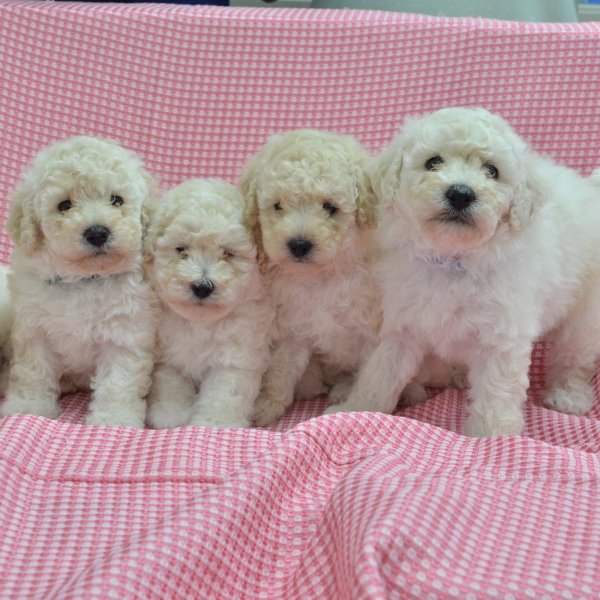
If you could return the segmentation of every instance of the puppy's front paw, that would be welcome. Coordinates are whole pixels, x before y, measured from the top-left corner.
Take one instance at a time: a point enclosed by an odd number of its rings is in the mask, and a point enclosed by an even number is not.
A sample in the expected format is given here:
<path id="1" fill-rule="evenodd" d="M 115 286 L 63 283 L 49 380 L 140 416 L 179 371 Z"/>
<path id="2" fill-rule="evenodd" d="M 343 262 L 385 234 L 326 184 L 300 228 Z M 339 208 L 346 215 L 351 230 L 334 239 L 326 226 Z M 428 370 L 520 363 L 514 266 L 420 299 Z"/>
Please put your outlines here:
<path id="1" fill-rule="evenodd" d="M 323 414 L 326 415 L 338 413 L 343 412 L 360 412 L 360 409 L 353 406 L 353 404 L 348 401 L 346 401 L 339 404 L 334 404 L 330 406 L 325 410 Z"/>
<path id="2" fill-rule="evenodd" d="M 548 408 L 564 413 L 576 415 L 585 415 L 592 409 L 594 402 L 593 389 L 590 383 L 582 381 L 570 382 L 565 386 L 553 386 L 546 394 L 544 400 L 544 405 Z"/>
<path id="3" fill-rule="evenodd" d="M 253 422 L 257 427 L 269 426 L 279 419 L 284 413 L 287 405 L 274 399 L 267 393 L 261 391 L 254 405 Z"/>
<path id="4" fill-rule="evenodd" d="M 352 389 L 353 382 L 352 378 L 348 377 L 343 379 L 334 385 L 331 389 L 329 393 L 328 400 L 328 405 L 337 405 L 341 404 L 346 401 Z"/>
<path id="5" fill-rule="evenodd" d="M 175 407 L 170 404 L 161 402 L 155 402 L 149 406 L 147 416 L 147 424 L 154 429 L 171 429 L 185 426 L 189 423 L 193 413 L 193 406 L 190 402 L 189 406 L 183 406 L 179 405 Z"/>
<path id="6" fill-rule="evenodd" d="M 501 416 L 496 415 L 493 417 L 489 415 L 482 415 L 478 413 L 471 414 L 468 418 L 466 423 L 465 432 L 466 436 L 479 438 L 496 436 L 513 435 L 517 436 L 521 434 L 524 423 L 524 419 L 520 409 Z"/>
<path id="7" fill-rule="evenodd" d="M 14 414 L 26 414 L 35 415 L 52 419 L 58 418 L 62 412 L 56 400 L 45 397 L 24 399 L 16 395 L 9 394 L 0 407 L 0 418 Z"/>

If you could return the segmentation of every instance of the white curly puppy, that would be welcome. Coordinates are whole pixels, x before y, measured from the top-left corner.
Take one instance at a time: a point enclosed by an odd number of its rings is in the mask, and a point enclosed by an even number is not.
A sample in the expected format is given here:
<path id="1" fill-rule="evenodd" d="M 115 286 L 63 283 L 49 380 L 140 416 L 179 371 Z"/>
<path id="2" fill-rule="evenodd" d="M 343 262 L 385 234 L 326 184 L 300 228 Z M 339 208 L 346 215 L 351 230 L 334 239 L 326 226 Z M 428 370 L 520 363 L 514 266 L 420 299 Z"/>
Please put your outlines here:
<path id="1" fill-rule="evenodd" d="M 56 143 L 38 154 L 31 169 L 26 172 L 13 197 L 12 213 L 8 225 L 16 247 L 13 254 L 13 273 L 10 283 L 15 309 L 13 336 L 13 353 L 7 397 L 0 409 L 0 415 L 23 413 L 55 418 L 60 414 L 58 403 L 61 379 L 76 387 L 90 386 L 93 394 L 87 424 L 144 427 L 147 394 L 153 362 L 155 336 L 156 300 L 142 268 L 142 239 L 153 209 L 153 183 L 137 156 L 110 141 L 81 136 Z"/>
<path id="2" fill-rule="evenodd" d="M 468 365 L 472 400 L 466 432 L 473 437 L 521 433 L 523 423 L 522 407 L 528 386 L 528 372 L 533 342 L 549 332 L 554 345 L 549 357 L 547 406 L 567 413 L 586 414 L 593 404 L 591 380 L 600 350 L 600 192 L 593 182 L 534 153 L 503 119 L 483 109 L 450 108 L 406 123 L 403 131 L 375 161 L 372 183 L 386 209 L 378 233 L 384 250 L 376 270 L 382 288 L 384 321 L 379 345 L 364 366 L 347 401 L 329 412 L 365 410 L 392 411 L 398 391 L 412 378 L 426 352 L 432 350 L 443 358 L 462 361 Z"/>
<path id="3" fill-rule="evenodd" d="M 257 252 L 252 230 L 245 222 L 245 201 L 236 188 L 219 179 L 186 181 L 167 194 L 148 237 L 147 252 L 148 270 L 163 304 L 163 312 L 160 319 L 158 360 L 149 397 L 148 423 L 155 428 L 169 428 L 190 425 L 230 428 L 250 427 L 254 402 L 260 388 L 261 379 L 268 363 L 274 311 L 268 298 L 257 260 Z"/>
<path id="4" fill-rule="evenodd" d="M 279 136 L 273 136 L 252 160 L 240 183 L 249 205 L 249 219 L 255 223 L 260 247 L 260 258 L 277 312 L 275 340 L 271 364 L 266 374 L 256 406 L 255 421 L 258 425 L 268 425 L 280 417 L 293 400 L 295 388 L 297 397 L 311 397 L 334 385 L 331 396 L 340 400 L 349 390 L 349 383 L 364 354 L 375 342 L 380 313 L 370 270 L 367 231 L 376 224 L 376 200 L 366 174 L 367 153 L 353 137 L 311 130 L 298 130 Z"/>

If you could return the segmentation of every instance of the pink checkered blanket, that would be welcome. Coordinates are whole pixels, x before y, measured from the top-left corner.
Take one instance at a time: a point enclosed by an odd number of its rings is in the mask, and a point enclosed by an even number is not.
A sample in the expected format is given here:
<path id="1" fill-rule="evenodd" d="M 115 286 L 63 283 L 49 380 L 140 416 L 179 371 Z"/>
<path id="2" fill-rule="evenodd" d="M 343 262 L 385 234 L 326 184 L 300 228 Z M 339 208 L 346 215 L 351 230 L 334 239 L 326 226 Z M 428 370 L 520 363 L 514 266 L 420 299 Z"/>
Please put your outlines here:
<path id="1" fill-rule="evenodd" d="M 0 421 L 0 596 L 1 600 L 115 599 L 432 599 L 588 599 L 600 597 L 600 403 L 587 418 L 568 416 L 543 409 L 539 397 L 544 378 L 544 344 L 534 351 L 524 436 L 476 440 L 461 436 L 465 414 L 465 394 L 448 390 L 394 416 L 364 413 L 321 417 L 325 398 L 298 404 L 272 428 L 248 430 L 185 429 L 148 431 L 82 425 L 87 398 L 83 393 L 64 399 L 65 414 L 57 421 L 15 415 Z M 504 116 L 538 149 L 587 174 L 600 163 L 600 26 L 510 23 L 472 19 L 447 19 L 375 12 L 199 8 L 167 5 L 97 5 L 0 0 L 0 197 L 5 199 L 24 165 L 46 143 L 74 134 L 109 136 L 140 153 L 165 187 L 191 177 L 218 176 L 234 181 L 247 157 L 272 133 L 304 126 L 354 134 L 374 152 L 389 140 L 404 116 L 452 105 L 481 105 Z M 0 232 L 0 259 L 7 261 L 11 242 Z M 4 223 L 8 205 L 1 203 L 0 218 Z"/>

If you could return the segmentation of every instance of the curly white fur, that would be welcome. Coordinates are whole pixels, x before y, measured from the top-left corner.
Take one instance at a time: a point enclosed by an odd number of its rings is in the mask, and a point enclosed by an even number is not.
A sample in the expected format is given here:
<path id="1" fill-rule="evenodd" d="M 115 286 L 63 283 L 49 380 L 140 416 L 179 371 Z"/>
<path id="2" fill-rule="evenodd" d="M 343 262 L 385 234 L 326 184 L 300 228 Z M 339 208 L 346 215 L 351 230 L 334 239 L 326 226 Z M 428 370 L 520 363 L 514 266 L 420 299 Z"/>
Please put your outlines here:
<path id="1" fill-rule="evenodd" d="M 93 394 L 87 424 L 144 427 L 147 394 L 154 355 L 156 301 L 142 270 L 142 239 L 154 206 L 154 186 L 138 157 L 111 141 L 80 136 L 56 143 L 38 154 L 32 168 L 25 174 L 14 195 L 9 227 L 16 247 L 13 256 L 13 272 L 10 285 L 15 307 L 13 350 L 8 392 L 0 414 L 26 413 L 55 418 L 60 414 L 58 403 L 62 378 L 67 387 L 90 386 Z"/>
<path id="2" fill-rule="evenodd" d="M 384 251 L 376 269 L 382 287 L 384 319 L 380 344 L 366 362 L 347 401 L 335 410 L 373 410 L 390 413 L 398 393 L 415 373 L 425 352 L 432 350 L 443 358 L 463 361 L 469 366 L 471 404 L 466 432 L 473 437 L 521 433 L 523 425 L 522 405 L 526 398 L 529 366 L 533 342 L 548 333 L 554 345 L 550 354 L 546 406 L 579 415 L 589 412 L 593 401 L 591 382 L 600 351 L 600 188 L 595 182 L 534 153 L 504 120 L 482 109 L 452 108 L 406 123 L 404 130 L 376 160 L 372 175 L 373 185 L 386 209 L 378 233 Z M 465 210 L 454 210 L 448 203 L 447 192 L 452 185 L 468 186 L 475 195 Z"/>
<path id="3" fill-rule="evenodd" d="M 159 356 L 149 397 L 148 423 L 155 428 L 168 428 L 191 425 L 231 428 L 249 427 L 255 398 L 268 362 L 274 311 L 268 299 L 257 261 L 257 252 L 252 230 L 245 224 L 245 201 L 234 187 L 220 180 L 190 180 L 174 188 L 166 197 L 148 238 L 147 268 L 164 305 L 159 328 Z"/>

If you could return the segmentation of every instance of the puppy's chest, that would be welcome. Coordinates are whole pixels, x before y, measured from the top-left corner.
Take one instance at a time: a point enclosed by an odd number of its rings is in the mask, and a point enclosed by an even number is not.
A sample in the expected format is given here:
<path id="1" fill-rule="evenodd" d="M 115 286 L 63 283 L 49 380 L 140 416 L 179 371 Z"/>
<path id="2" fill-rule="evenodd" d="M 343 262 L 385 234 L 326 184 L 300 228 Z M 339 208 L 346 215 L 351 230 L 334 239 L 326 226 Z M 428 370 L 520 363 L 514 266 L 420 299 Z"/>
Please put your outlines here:
<path id="1" fill-rule="evenodd" d="M 369 337 L 378 327 L 380 315 L 374 283 L 372 279 L 359 274 L 348 278 L 324 278 L 320 281 L 308 282 L 297 280 L 291 282 L 279 281 L 273 283 L 272 292 L 277 312 L 277 324 L 278 336 L 282 337 L 291 332 L 295 335 L 309 340 L 322 351 L 329 352 L 331 348 L 339 348 L 340 344 L 346 344 L 358 337 Z"/>
<path id="2" fill-rule="evenodd" d="M 226 317 L 215 322 L 195 322 L 183 319 L 170 311 L 161 318 L 159 329 L 159 360 L 180 369 L 184 375 L 199 382 L 210 369 L 231 367 L 252 370 L 262 367 L 267 358 L 268 348 L 268 331 L 264 331 Z"/>
<path id="3" fill-rule="evenodd" d="M 407 327 L 426 339 L 430 344 L 437 345 L 442 341 L 450 343 L 474 341 L 477 337 L 498 326 L 497 318 L 499 305 L 498 300 L 476 281 L 472 280 L 465 274 L 428 273 L 425 271 L 417 276 L 400 278 L 395 281 L 384 283 L 384 328 L 400 329 Z"/>
<path id="4" fill-rule="evenodd" d="M 42 326 L 50 337 L 100 343 L 111 339 L 116 342 L 121 338 L 127 337 L 127 332 L 133 331 L 135 321 L 138 329 L 150 329 L 150 323 L 155 310 L 152 301 L 153 297 L 147 284 L 139 282 L 133 294 L 128 281 L 92 281 L 72 284 L 52 283 L 45 283 L 42 292 L 32 303 L 31 310 L 35 311 L 35 318 Z"/>
<path id="5" fill-rule="evenodd" d="M 15 303 L 22 322 L 28 329 L 41 331 L 48 346 L 59 358 L 67 372 L 93 372 L 101 355 L 115 347 L 151 351 L 154 341 L 156 308 L 150 288 L 141 280 L 116 279 L 109 281 L 93 281 L 70 284 L 40 282 L 18 291 Z"/>

